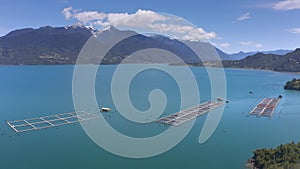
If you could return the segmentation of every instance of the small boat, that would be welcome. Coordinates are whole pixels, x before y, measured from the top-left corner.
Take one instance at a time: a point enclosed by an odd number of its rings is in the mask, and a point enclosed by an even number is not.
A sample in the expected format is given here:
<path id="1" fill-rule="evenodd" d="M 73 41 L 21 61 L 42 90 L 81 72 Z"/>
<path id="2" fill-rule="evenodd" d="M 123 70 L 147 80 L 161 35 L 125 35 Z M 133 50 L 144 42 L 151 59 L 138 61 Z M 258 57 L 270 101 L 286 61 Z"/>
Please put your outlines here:
<path id="1" fill-rule="evenodd" d="M 109 108 L 105 107 L 101 107 L 100 111 L 101 109 L 101 112 L 110 112 L 112 110 Z"/>

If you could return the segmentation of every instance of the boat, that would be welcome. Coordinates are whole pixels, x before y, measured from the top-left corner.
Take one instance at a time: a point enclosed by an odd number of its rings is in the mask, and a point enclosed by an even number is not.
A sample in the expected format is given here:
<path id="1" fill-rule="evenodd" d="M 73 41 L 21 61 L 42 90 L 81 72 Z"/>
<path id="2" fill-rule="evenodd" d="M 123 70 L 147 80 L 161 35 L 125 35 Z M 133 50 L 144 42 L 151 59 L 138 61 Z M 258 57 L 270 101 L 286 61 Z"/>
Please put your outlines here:
<path id="1" fill-rule="evenodd" d="M 101 109 L 101 112 L 110 112 L 112 110 L 109 108 L 105 107 L 101 107 L 100 111 Z"/>

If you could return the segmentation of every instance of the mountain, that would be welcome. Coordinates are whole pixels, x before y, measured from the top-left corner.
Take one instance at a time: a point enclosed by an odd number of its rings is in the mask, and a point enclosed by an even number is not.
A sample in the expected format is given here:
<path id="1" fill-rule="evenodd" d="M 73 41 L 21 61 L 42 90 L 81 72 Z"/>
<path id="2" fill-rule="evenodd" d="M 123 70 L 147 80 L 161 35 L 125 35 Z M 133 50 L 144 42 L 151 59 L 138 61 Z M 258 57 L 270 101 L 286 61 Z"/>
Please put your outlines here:
<path id="1" fill-rule="evenodd" d="M 112 27 L 99 32 L 91 27 L 87 27 L 79 24 L 63 27 L 56 27 L 46 26 L 36 29 L 30 28 L 15 30 L 0 38 L 0 65 L 34 65 L 63 64 L 75 64 L 78 54 L 85 43 L 91 36 L 95 36 L 96 34 L 103 36 L 107 35 L 124 36 L 131 33 L 133 36 L 121 42 L 108 52 L 102 63 L 105 64 L 116 64 L 121 62 L 126 57 L 132 53 L 141 49 L 152 48 L 159 48 L 171 52 L 179 57 L 186 63 L 196 63 L 201 62 L 195 53 L 184 43 L 179 40 L 160 35 L 153 35 L 149 36 L 138 34 L 132 31 L 122 31 Z M 201 53 L 206 54 L 205 58 L 209 59 L 211 55 L 215 54 L 211 52 L 214 48 L 222 59 L 226 60 L 230 59 L 227 54 L 223 52 L 219 49 L 214 47 L 209 43 L 205 42 L 190 42 L 194 47 L 197 50 L 201 49 Z M 152 61 L 146 56 L 140 56 L 137 62 L 142 63 L 151 63 Z M 164 56 L 159 56 L 158 61 L 161 62 L 169 62 L 164 60 Z M 153 55 L 151 52 L 147 55 Z M 206 50 L 207 47 L 210 51 Z M 94 62 L 91 59 L 90 62 Z"/>
<path id="2" fill-rule="evenodd" d="M 216 50 L 218 54 L 222 61 L 223 60 L 238 60 L 236 59 L 230 54 L 228 54 L 219 49 L 220 48 L 215 47 Z"/>
<path id="3" fill-rule="evenodd" d="M 262 52 L 266 54 L 271 54 L 284 55 L 293 51 L 294 50 L 286 50 L 281 49 L 277 50 L 269 51 Z"/>
<path id="4" fill-rule="evenodd" d="M 102 61 L 102 64 L 116 64 L 120 63 L 126 58 L 133 53 L 138 53 L 140 49 L 157 48 L 170 52 L 176 55 L 186 63 L 191 64 L 199 63 L 216 59 L 217 54 L 223 60 L 237 60 L 243 58 L 241 61 L 231 62 L 225 62 L 227 66 L 236 67 L 259 67 L 274 68 L 269 62 L 264 65 L 259 65 L 254 57 L 263 62 L 280 59 L 280 55 L 289 52 L 288 50 L 266 51 L 262 53 L 252 52 L 241 52 L 234 54 L 228 54 L 217 48 L 207 42 L 202 42 L 182 41 L 157 34 L 147 35 L 137 34 L 136 32 L 119 30 L 112 26 L 106 29 L 99 31 L 91 27 L 87 27 L 80 24 L 76 24 L 65 27 L 56 27 L 46 26 L 36 29 L 30 28 L 15 30 L 0 38 L 0 65 L 38 65 L 61 64 L 75 64 L 79 53 L 83 46 L 90 37 L 99 36 L 112 36 L 123 37 L 130 35 L 130 37 L 115 45 L 107 54 Z M 157 52 L 153 52 L 143 53 L 138 56 L 135 62 L 140 63 L 153 63 L 153 59 L 159 63 L 173 63 L 174 61 L 167 58 L 168 53 Z M 201 61 L 195 53 L 195 52 L 201 55 Z M 93 63 L 94 61 L 91 57 L 88 63 Z M 277 69 L 283 69 L 279 65 Z M 254 56 L 249 58 L 246 56 Z"/>
<path id="5" fill-rule="evenodd" d="M 15 65 L 26 64 L 24 65 L 33 64 L 74 64 L 77 56 L 81 48 L 86 41 L 92 34 L 92 30 L 91 28 L 75 26 L 63 27 L 56 28 L 49 26 L 45 26 L 38 29 L 34 29 L 30 28 L 26 29 L 15 30 L 0 38 L 0 64 Z"/>
<path id="6" fill-rule="evenodd" d="M 296 49 L 296 50 L 291 52 L 284 55 L 269 54 L 259 53 L 247 57 L 241 60 L 235 61 L 223 61 L 223 67 L 241 68 L 260 69 L 264 69 L 278 71 L 299 72 L 300 72 L 300 48 Z"/>
<path id="7" fill-rule="evenodd" d="M 200 61 L 196 54 L 188 47 L 182 42 L 176 39 L 172 39 L 161 35 L 147 36 L 139 34 L 135 34 L 135 35 L 128 38 L 122 41 L 113 47 L 108 54 L 104 59 L 104 61 L 110 62 L 112 58 L 116 56 L 120 57 L 121 61 L 126 58 L 133 53 L 137 52 L 144 49 L 151 49 L 149 52 L 144 52 L 136 54 L 135 53 L 136 59 L 132 62 L 137 63 L 172 63 L 179 62 L 168 58 L 168 54 L 161 51 L 156 51 L 152 49 L 158 49 L 159 49 L 173 53 L 181 59 L 186 63 L 196 63 Z M 118 62 L 111 62 L 111 64 L 120 63 Z M 108 58 L 107 61 L 105 58 Z"/>
<path id="8" fill-rule="evenodd" d="M 230 60 L 239 60 L 243 59 L 248 56 L 254 55 L 255 54 L 260 52 L 247 52 L 239 51 L 241 52 L 230 54 L 229 54 L 232 59 Z"/>
<path id="9" fill-rule="evenodd" d="M 255 55 L 253 54 L 260 53 L 269 54 L 284 55 L 292 51 L 290 50 L 275 50 L 273 51 L 265 51 L 249 52 L 245 52 L 241 51 L 237 53 L 229 54 L 227 55 L 231 58 L 228 60 L 240 60 L 246 58 L 248 56 Z"/>

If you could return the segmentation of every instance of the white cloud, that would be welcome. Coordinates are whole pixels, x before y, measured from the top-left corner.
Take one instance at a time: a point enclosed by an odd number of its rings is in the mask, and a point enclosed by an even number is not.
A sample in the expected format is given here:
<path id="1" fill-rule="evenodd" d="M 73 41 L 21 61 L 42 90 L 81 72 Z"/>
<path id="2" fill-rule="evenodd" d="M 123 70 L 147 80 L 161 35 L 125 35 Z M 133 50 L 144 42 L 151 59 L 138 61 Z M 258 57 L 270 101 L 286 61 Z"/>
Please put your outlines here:
<path id="1" fill-rule="evenodd" d="M 86 12 L 81 12 L 74 14 L 74 16 L 78 21 L 83 23 L 87 23 L 91 21 L 100 20 L 102 20 L 107 17 L 107 15 L 103 13 L 99 13 L 95 11 L 88 11 Z"/>
<path id="2" fill-rule="evenodd" d="M 155 26 L 155 22 L 160 22 L 168 20 L 169 18 L 165 16 L 154 12 L 149 10 L 142 10 L 140 9 L 136 11 L 137 12 L 132 14 L 124 13 L 109 13 L 107 17 L 107 22 L 111 24 L 113 24 L 117 26 L 121 26 L 138 27 L 153 27 Z M 158 25 L 157 23 L 156 26 Z"/>
<path id="3" fill-rule="evenodd" d="M 226 48 L 230 46 L 230 44 L 228 43 L 221 43 L 219 46 L 223 48 Z"/>
<path id="4" fill-rule="evenodd" d="M 71 17 L 72 15 L 71 11 L 72 9 L 72 7 L 66 7 L 68 8 L 64 8 L 61 12 L 65 17 L 68 21 Z"/>
<path id="5" fill-rule="evenodd" d="M 73 18 L 84 24 L 93 21 L 98 20 L 102 20 L 107 17 L 107 15 L 103 13 L 99 13 L 96 11 L 85 11 L 75 10 L 71 7 L 66 7 L 68 8 L 64 8 L 61 12 L 65 17 L 68 20 L 72 18 Z"/>
<path id="6" fill-rule="evenodd" d="M 257 48 L 261 48 L 264 46 L 262 44 L 251 41 L 246 41 L 248 42 L 243 41 L 239 43 L 241 44 L 241 45 L 253 47 Z"/>
<path id="7" fill-rule="evenodd" d="M 154 11 L 138 9 L 135 13 L 130 14 L 126 13 L 102 13 L 95 11 L 83 11 L 72 9 L 72 7 L 67 8 L 63 9 L 61 13 L 64 15 L 67 20 L 73 19 L 84 24 L 88 24 L 94 26 L 104 26 L 113 25 L 117 27 L 123 27 L 153 30 L 159 33 L 170 33 L 173 37 L 178 38 L 183 40 L 187 40 L 196 41 L 206 39 L 216 38 L 217 36 L 215 32 L 207 32 L 201 28 L 196 28 L 190 25 L 178 24 L 180 22 L 174 22 L 174 18 L 154 12 Z"/>
<path id="8" fill-rule="evenodd" d="M 289 29 L 288 31 L 295 34 L 300 34 L 300 28 L 291 28 L 293 29 Z"/>
<path id="9" fill-rule="evenodd" d="M 251 12 L 248 12 L 242 15 L 237 18 L 237 21 L 241 21 L 249 19 L 253 18 L 252 17 L 250 13 Z"/>
<path id="10" fill-rule="evenodd" d="M 291 10 L 300 9 L 300 0 L 284 0 L 279 2 L 275 4 L 274 4 L 272 8 L 275 10 L 279 10 L 286 11 Z"/>

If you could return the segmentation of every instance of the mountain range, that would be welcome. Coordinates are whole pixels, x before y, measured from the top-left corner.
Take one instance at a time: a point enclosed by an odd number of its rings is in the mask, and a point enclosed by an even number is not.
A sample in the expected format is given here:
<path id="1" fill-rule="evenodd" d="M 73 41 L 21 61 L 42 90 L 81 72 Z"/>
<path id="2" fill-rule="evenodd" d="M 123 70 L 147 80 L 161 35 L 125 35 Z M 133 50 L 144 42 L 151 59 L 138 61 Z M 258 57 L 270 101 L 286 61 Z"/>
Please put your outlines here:
<path id="1" fill-rule="evenodd" d="M 300 72 L 300 48 L 296 49 L 296 50 L 291 52 L 284 55 L 258 53 L 251 56 L 247 56 L 246 58 L 240 60 L 232 61 L 223 61 L 223 67 L 239 68 L 258 69 L 262 69 L 278 71 L 295 72 Z"/>
<path id="2" fill-rule="evenodd" d="M 102 64 L 116 64 L 120 63 L 128 56 L 133 53 L 142 49 L 153 48 L 157 48 L 169 51 L 176 55 L 188 64 L 197 64 L 211 59 L 211 53 L 204 49 L 214 48 L 217 53 L 222 60 L 225 67 L 238 67 L 247 68 L 268 69 L 282 71 L 298 71 L 298 63 L 299 49 L 293 52 L 289 50 L 282 50 L 259 52 L 241 52 L 233 54 L 228 54 L 206 42 L 193 42 L 187 41 L 183 42 L 179 40 L 156 34 L 148 35 L 138 34 L 132 31 L 122 31 L 112 26 L 107 29 L 99 31 L 92 28 L 81 25 L 72 25 L 64 27 L 56 27 L 46 26 L 36 29 L 30 28 L 15 30 L 0 38 L 0 65 L 34 65 L 69 64 L 75 64 L 78 55 L 81 49 L 88 39 L 93 36 L 109 34 L 124 36 L 128 34 L 135 35 L 115 45 L 106 55 L 102 61 Z M 204 60 L 199 59 L 190 46 L 196 47 L 204 56 Z M 139 57 L 138 63 L 152 63 L 146 55 Z M 159 56 L 160 58 L 159 62 L 169 62 L 163 56 Z M 93 63 L 93 59 L 89 62 Z"/>
<path id="3" fill-rule="evenodd" d="M 254 55 L 258 53 L 269 54 L 284 55 L 290 52 L 292 52 L 292 50 L 288 50 L 278 49 L 280 50 L 264 51 L 249 52 L 245 52 L 241 51 L 237 53 L 230 54 L 226 54 L 229 55 L 231 61 L 232 60 L 240 60 L 246 58 L 248 56 Z"/>
<path id="4" fill-rule="evenodd" d="M 201 49 L 202 53 L 208 53 L 212 51 L 205 51 L 214 47 L 222 60 L 229 60 L 230 56 L 207 42 L 183 42 L 179 40 L 160 35 L 146 35 L 138 34 L 132 31 L 121 31 L 112 26 L 108 29 L 102 30 L 100 32 L 90 27 L 79 25 L 73 25 L 65 27 L 57 27 L 45 26 L 37 29 L 27 28 L 13 31 L 2 37 L 0 37 L 0 64 L 5 65 L 32 65 L 39 64 L 43 65 L 48 64 L 75 64 L 78 55 L 85 42 L 92 36 L 98 34 L 98 35 L 109 34 L 120 36 L 125 36 L 128 34 L 135 35 L 127 39 L 126 38 L 126 43 L 123 41 L 116 45 L 113 49 L 109 51 L 107 55 L 102 62 L 104 64 L 114 64 L 119 63 L 127 56 L 139 49 L 154 48 L 160 48 L 171 52 L 177 55 L 186 63 L 198 63 L 200 61 L 196 54 L 185 44 L 188 43 L 192 43 L 197 49 Z M 141 63 L 150 62 L 143 56 L 140 61 Z"/>

